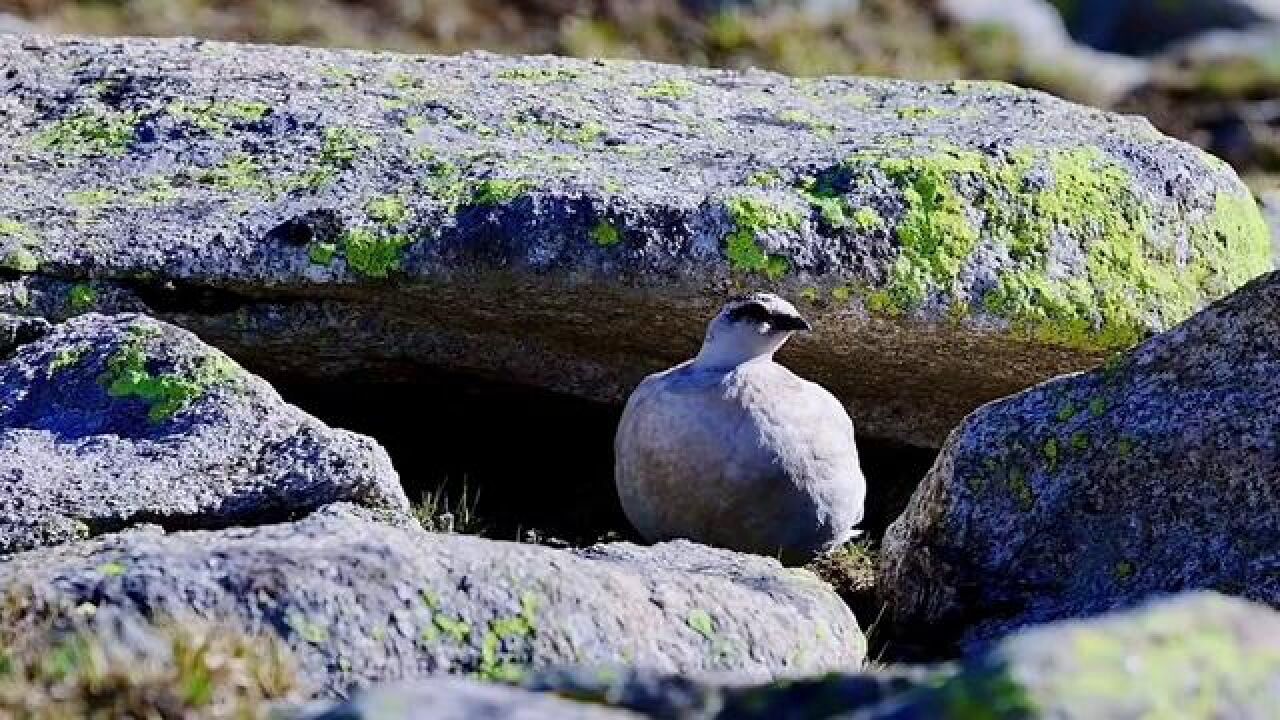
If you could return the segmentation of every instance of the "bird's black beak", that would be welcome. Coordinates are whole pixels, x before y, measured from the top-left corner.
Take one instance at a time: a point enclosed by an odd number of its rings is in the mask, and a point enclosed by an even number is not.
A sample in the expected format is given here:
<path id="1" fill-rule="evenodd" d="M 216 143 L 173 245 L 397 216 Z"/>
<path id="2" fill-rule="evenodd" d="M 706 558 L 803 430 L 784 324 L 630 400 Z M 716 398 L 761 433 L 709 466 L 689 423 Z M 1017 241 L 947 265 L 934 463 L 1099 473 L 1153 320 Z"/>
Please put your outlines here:
<path id="1" fill-rule="evenodd" d="M 808 331 L 812 330 L 811 325 L 802 317 L 798 315 L 780 314 L 775 314 L 770 318 L 770 323 L 775 330 L 786 331 Z"/>

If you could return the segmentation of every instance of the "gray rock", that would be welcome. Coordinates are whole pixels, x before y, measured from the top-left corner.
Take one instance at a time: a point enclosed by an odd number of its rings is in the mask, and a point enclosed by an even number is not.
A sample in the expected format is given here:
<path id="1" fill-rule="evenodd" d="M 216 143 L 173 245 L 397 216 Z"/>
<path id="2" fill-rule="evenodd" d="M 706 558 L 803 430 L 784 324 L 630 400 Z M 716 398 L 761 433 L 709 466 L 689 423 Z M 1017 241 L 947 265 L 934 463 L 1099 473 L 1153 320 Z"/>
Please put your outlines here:
<path id="1" fill-rule="evenodd" d="M 87 314 L 36 334 L 7 333 L 22 342 L 0 364 L 0 555 L 122 529 L 138 523 L 155 523 L 171 529 L 214 528 L 286 520 L 335 501 L 349 501 L 407 516 L 408 504 L 386 453 L 370 439 L 328 427 L 285 402 L 268 385 L 186 331 L 145 317 Z M 10 317 L 2 326 L 32 323 Z"/>
<path id="2" fill-rule="evenodd" d="M 1280 617 L 1271 609 L 1207 592 L 1154 601 L 1139 609 L 1086 621 L 1064 622 L 1020 632 L 1004 640 L 986 654 L 959 663 L 908 668 L 887 668 L 859 674 L 838 674 L 760 685 L 656 675 L 644 672 L 571 669 L 537 672 L 523 684 L 525 688 L 631 710 L 660 720 L 814 720 L 839 717 L 857 720 L 930 720 L 952 718 L 1118 720 L 1153 716 L 1188 717 L 1273 718 L 1280 708 Z M 392 713 L 387 720 L 413 716 Z"/>
<path id="3" fill-rule="evenodd" d="M 952 433 L 938 460 L 884 540 L 879 586 L 890 611 L 886 622 L 908 635 L 922 627 L 936 642 L 955 630 L 965 644 L 982 643 L 1017 626 L 1094 613 L 1132 604 L 1154 593 L 1209 587 L 1276 605 L 1280 602 L 1280 483 L 1280 275 L 1273 272 L 1169 331 L 1087 373 L 1060 378 L 978 410 Z"/>
<path id="4" fill-rule="evenodd" d="M 855 720 L 929 720 L 942 717 L 980 717 L 1005 719 L 1116 720 L 1144 717 L 1263 719 L 1280 716 L 1280 617 L 1272 609 L 1210 593 L 1200 593 L 1154 602 L 1140 609 L 1092 620 L 1060 623 L 1016 634 L 982 657 L 964 664 L 957 673 L 941 682 L 928 683 L 872 708 L 850 715 Z"/>
<path id="5" fill-rule="evenodd" d="M 573 553 L 539 546 L 496 542 L 473 537 L 431 534 L 364 520 L 336 505 L 295 523 L 209 532 L 125 533 L 52 549 L 16 554 L 0 562 L 0 588 L 26 588 L 36 603 L 72 608 L 85 604 L 143 618 L 192 616 L 254 634 L 265 632 L 281 635 L 297 658 L 304 678 L 327 693 L 430 674 L 465 673 L 492 679 L 516 678 L 528 669 L 570 663 L 616 666 L 624 664 L 671 673 L 732 673 L 734 677 L 757 680 L 859 667 L 866 644 L 850 611 L 827 585 L 808 572 L 784 569 L 776 561 L 678 542 L 643 548 L 622 544 Z"/>
<path id="6" fill-rule="evenodd" d="M 1179 321 L 1271 265 L 1264 225 L 1245 188 L 1228 167 L 1134 119 L 1103 113 L 1002 84 L 926 84 L 857 78 L 791 79 L 766 73 L 476 54 L 444 58 L 166 40 L 0 38 L 0 158 L 0 255 L 11 279 L 0 284 L 0 306 L 59 318 L 78 311 L 70 291 L 87 280 L 99 308 L 143 310 L 194 330 L 255 371 L 323 378 L 425 364 L 617 402 L 645 375 L 681 360 L 697 347 L 705 320 L 729 294 L 768 287 L 798 301 L 818 332 L 788 348 L 782 361 L 845 400 L 864 434 L 934 446 L 973 407 L 1053 375 L 1082 367 Z"/>
<path id="7" fill-rule="evenodd" d="M 618 720 L 637 719 L 643 717 L 625 710 L 602 707 L 530 692 L 519 688 L 482 683 L 471 680 L 437 677 L 398 686 L 382 687 L 358 694 L 351 701 L 332 708 L 284 715 L 292 720 Z"/>

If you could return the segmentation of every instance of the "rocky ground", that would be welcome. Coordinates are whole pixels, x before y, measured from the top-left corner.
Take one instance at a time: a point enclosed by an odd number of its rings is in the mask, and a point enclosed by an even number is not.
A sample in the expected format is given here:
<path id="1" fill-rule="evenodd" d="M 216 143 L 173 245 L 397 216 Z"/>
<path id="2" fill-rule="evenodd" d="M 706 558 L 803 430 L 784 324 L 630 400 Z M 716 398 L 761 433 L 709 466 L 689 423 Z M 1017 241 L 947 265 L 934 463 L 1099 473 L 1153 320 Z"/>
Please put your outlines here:
<path id="1" fill-rule="evenodd" d="M 1147 124 L 1002 83 L 812 78 L 629 62 L 469 55 L 448 58 L 170 40 L 57 39 L 0 36 L 0 43 L 0 471 L 0 715 L 48 717 L 651 717 L 655 718 L 1274 717 L 1280 704 L 1280 528 L 1274 513 L 1280 476 L 1280 276 L 1262 212 L 1233 167 Z M 685 542 L 636 546 L 612 496 L 609 444 L 620 398 L 644 374 L 685 358 L 723 297 L 753 287 L 791 296 L 818 331 L 786 350 L 784 362 L 833 389 L 857 421 L 871 487 L 868 537 L 805 569 Z M 75 22 L 52 5 L 30 6 L 43 22 Z M 813 7 L 802 22 L 836 23 Z M 706 8 L 681 9 L 711 27 Z"/>

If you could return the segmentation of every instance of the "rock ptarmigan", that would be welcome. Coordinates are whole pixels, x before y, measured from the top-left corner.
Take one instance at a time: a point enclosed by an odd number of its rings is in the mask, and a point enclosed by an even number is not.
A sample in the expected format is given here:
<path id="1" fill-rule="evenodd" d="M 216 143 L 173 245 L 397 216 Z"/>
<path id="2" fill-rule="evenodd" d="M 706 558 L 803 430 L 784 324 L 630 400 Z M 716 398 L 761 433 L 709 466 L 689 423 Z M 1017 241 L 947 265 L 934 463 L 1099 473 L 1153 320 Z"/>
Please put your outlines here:
<path id="1" fill-rule="evenodd" d="M 799 377 L 772 359 L 775 352 L 796 332 L 811 328 L 791 304 L 772 294 L 759 293 L 730 301 L 709 324 L 702 348 L 694 359 L 644 379 L 628 400 L 615 440 L 615 479 L 623 509 L 639 533 L 650 542 L 680 538 L 741 551 L 777 556 L 788 562 L 804 561 L 852 538 L 863 513 L 865 482 L 859 464 L 852 422 L 841 403 L 823 387 Z"/>

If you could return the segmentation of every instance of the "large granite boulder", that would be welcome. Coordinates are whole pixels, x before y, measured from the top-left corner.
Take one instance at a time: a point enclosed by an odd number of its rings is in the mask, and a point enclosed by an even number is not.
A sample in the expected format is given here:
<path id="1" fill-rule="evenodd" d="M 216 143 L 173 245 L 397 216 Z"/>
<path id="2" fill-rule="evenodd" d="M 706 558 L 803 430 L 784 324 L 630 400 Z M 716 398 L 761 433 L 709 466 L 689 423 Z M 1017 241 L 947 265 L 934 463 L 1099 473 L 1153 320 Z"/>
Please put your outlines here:
<path id="1" fill-rule="evenodd" d="M 854 616 L 829 587 L 807 571 L 786 569 L 775 561 L 676 541 L 647 549 L 619 543 L 575 552 L 454 535 L 435 535 L 367 520 L 351 505 L 323 509 L 298 522 L 249 528 L 164 534 L 150 529 L 126 532 L 71 545 L 16 554 L 0 562 L 0 587 L 21 589 L 31 607 L 91 607 L 143 620 L 192 617 L 253 635 L 267 633 L 282 637 L 299 661 L 301 676 L 326 694 L 425 674 L 468 673 L 487 679 L 514 679 L 528 669 L 557 664 L 622 665 L 691 674 L 723 672 L 748 680 L 858 668 L 866 646 Z"/>
<path id="2" fill-rule="evenodd" d="M 864 434 L 935 446 L 964 414 L 983 402 L 1099 359 L 1169 326 L 1271 266 L 1266 230 L 1250 194 L 1227 166 L 1134 120 L 1007 86 L 964 82 L 929 84 L 854 78 L 807 79 L 638 63 L 467 55 L 449 58 L 249 46 L 196 41 L 0 37 L 0 265 L 0 306 L 59 318 L 87 307 L 142 310 L 190 328 L 257 372 L 322 378 L 427 366 L 473 373 L 616 402 L 646 374 L 691 356 L 713 311 L 732 293 L 767 287 L 796 299 L 818 330 L 787 348 L 785 361 L 846 400 Z"/>
<path id="3" fill-rule="evenodd" d="M 582 712 L 605 705 L 612 711 L 629 710 L 657 720 L 936 720 L 940 718 L 981 718 L 993 720 L 1123 720 L 1146 717 L 1267 719 L 1280 714 L 1280 616 L 1265 607 L 1206 593 L 1162 600 L 1141 609 L 1092 620 L 1060 623 L 1017 633 L 983 655 L 958 664 L 908 669 L 885 669 L 858 675 L 833 675 L 756 686 L 632 672 L 568 669 L 537 673 L 523 684 L 527 689 L 577 700 L 579 704 L 556 703 L 561 712 Z M 403 687 L 370 690 L 358 702 L 324 713 L 303 715 L 312 720 L 418 720 L 437 716 L 422 712 L 424 708 L 452 708 L 467 702 L 495 716 L 546 707 L 548 696 L 510 690 L 501 692 L 456 681 L 426 680 Z"/>
<path id="4" fill-rule="evenodd" d="M 352 699 L 339 705 L 278 714 L 289 720 L 638 720 L 645 717 L 620 708 L 612 708 L 526 691 L 513 687 L 448 677 L 436 677 L 360 693 Z"/>
<path id="5" fill-rule="evenodd" d="M 347 501 L 407 518 L 409 505 L 386 453 L 369 438 L 330 428 L 282 400 L 270 386 L 185 330 L 141 316 L 87 314 L 53 327 L 9 316 L 0 326 L 14 329 L 0 333 L 0 555 L 35 547 L 72 541 L 141 524 L 158 524 L 169 529 L 216 528 L 287 520 L 333 502 Z"/>
<path id="6" fill-rule="evenodd" d="M 1018 626 L 1095 613 L 1136 602 L 1152 594 L 1194 588 L 1211 588 L 1280 606 L 1280 384 L 1280 273 L 1271 273 L 1167 332 L 1087 373 L 1060 378 L 976 411 L 952 433 L 938 460 L 884 540 L 879 586 L 889 610 L 887 622 L 905 635 L 927 635 L 933 644 L 951 632 L 964 644 L 982 643 Z"/>

